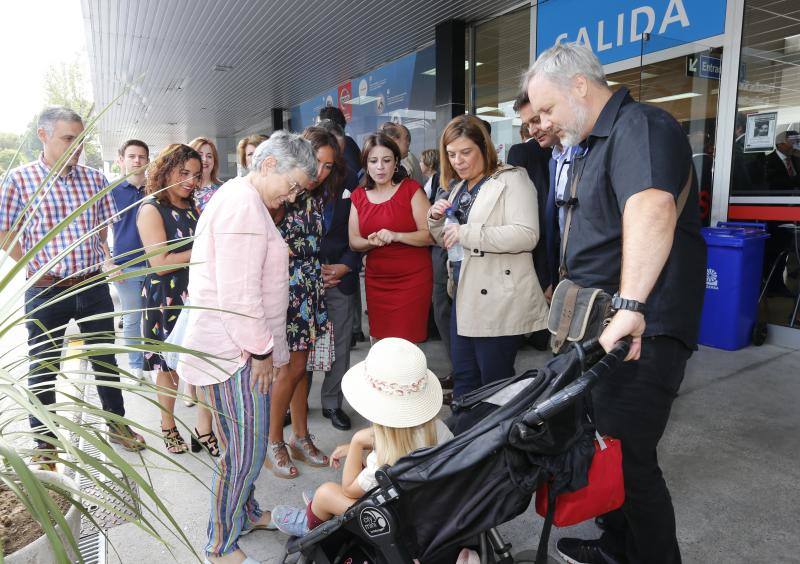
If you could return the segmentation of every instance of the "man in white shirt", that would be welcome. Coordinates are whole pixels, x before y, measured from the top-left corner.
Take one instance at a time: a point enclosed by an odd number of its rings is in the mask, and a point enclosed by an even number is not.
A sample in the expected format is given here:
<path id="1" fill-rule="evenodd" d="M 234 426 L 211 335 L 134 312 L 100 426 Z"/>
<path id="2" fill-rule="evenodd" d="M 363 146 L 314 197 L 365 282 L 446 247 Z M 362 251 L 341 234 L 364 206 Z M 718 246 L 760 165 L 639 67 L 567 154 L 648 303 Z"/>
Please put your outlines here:
<path id="1" fill-rule="evenodd" d="M 545 149 L 552 149 L 552 156 L 549 168 L 549 189 L 545 205 L 544 221 L 545 225 L 542 230 L 545 234 L 547 249 L 548 269 L 551 279 L 548 284 L 542 284 L 546 298 L 550 299 L 553 291 L 558 282 L 560 257 L 559 253 L 561 238 L 564 229 L 566 202 L 569 198 L 568 180 L 571 161 L 577 147 L 563 147 L 557 134 L 551 130 L 546 130 L 541 127 L 539 115 L 533 113 L 526 95 L 521 101 L 519 112 L 521 118 L 526 125 L 531 138 L 528 142 L 535 142 Z"/>

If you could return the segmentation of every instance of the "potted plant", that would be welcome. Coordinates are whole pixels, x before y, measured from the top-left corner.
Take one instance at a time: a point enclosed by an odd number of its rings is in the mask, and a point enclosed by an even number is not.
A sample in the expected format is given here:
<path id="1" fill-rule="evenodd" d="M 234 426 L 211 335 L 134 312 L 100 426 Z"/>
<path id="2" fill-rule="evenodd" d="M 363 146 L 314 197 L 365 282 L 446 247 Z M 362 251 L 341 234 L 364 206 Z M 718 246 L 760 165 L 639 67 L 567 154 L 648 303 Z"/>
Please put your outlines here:
<path id="1" fill-rule="evenodd" d="M 34 520 L 32 512 L 25 510 L 24 505 L 9 499 L 0 506 L 1 522 L 7 522 L 4 528 L 14 530 L 13 544 L 4 548 L 11 554 L 5 558 L 5 564 L 56 564 L 57 560 L 48 538 L 43 532 L 41 525 Z M 59 472 L 40 470 L 33 470 L 33 477 L 46 487 L 50 485 L 56 488 L 51 496 L 59 511 L 64 517 L 68 533 L 64 534 L 59 524 L 55 527 L 62 545 L 66 547 L 70 561 L 78 560 L 80 556 L 71 549 L 67 534 L 76 539 L 79 534 L 81 523 L 81 513 L 76 505 L 78 485 L 74 480 Z M 12 492 L 8 488 L 0 487 L 7 498 Z M 61 496 L 61 492 L 72 492 L 69 497 Z"/>
<path id="2" fill-rule="evenodd" d="M 175 350 L 187 354 L 201 354 L 162 342 L 146 340 L 140 345 L 119 345 L 99 342 L 73 335 L 81 344 L 68 346 L 63 342 L 55 343 L 47 352 L 48 369 L 54 372 L 61 392 L 69 401 L 44 406 L 28 387 L 28 352 L 15 358 L 7 351 L 0 351 L 0 487 L 11 500 L 6 511 L 26 511 L 41 526 L 41 537 L 5 557 L 5 562 L 64 562 L 80 560 L 77 538 L 81 516 L 98 525 L 83 504 L 99 506 L 136 525 L 169 546 L 158 531 L 166 529 L 196 556 L 190 541 L 157 494 L 142 463 L 134 466 L 112 448 L 108 439 L 107 423 L 126 424 L 148 437 L 160 437 L 160 433 L 126 418 L 105 411 L 84 399 L 83 388 L 96 385 L 91 370 L 62 371 L 62 361 L 87 360 L 96 356 L 127 353 L 132 349 L 164 353 Z M 121 179 L 82 204 L 15 263 L 0 250 L 0 341 L 35 318 L 36 310 L 26 315 L 20 306 L 20 298 L 48 268 L 30 276 L 20 288 L 15 277 L 39 250 L 119 183 Z M 43 472 L 32 461 L 34 440 L 45 439 L 52 445 L 51 463 L 74 477 L 69 479 L 63 473 Z M 84 131 L 55 165 L 37 190 L 44 191 L 52 176 L 62 169 L 96 123 L 98 116 L 88 122 Z M 154 399 L 156 388 L 153 384 L 142 387 L 124 382 L 104 382 L 108 386 L 114 386 L 145 397 L 155 408 L 160 406 Z M 105 274 L 98 274 L 63 292 L 91 292 L 96 286 L 107 283 Z M 27 423 L 29 416 L 36 416 L 54 437 L 33 433 Z M 182 471 L 192 474 L 185 467 L 158 450 L 152 449 L 153 453 Z M 79 489 L 77 481 L 90 481 L 93 493 Z M 12 233 L 9 241 L 0 241 L 5 249 L 21 237 Z M 113 269 L 120 279 L 127 276 L 122 270 L 127 264 Z M 4 559 L 5 550 L 0 541 L 0 564 Z M 14 232 L 21 233 L 28 218 Z M 63 254 L 52 259 L 51 265 L 61 260 Z M 102 458 L 91 455 L 90 451 L 100 452 Z M 90 448 L 78 449 L 78 441 Z M 144 268 L 140 274 L 158 269 Z M 116 508 L 119 504 L 126 508 L 124 512 Z M 67 251 L 81 243 L 77 240 Z M 156 253 L 145 254 L 144 260 Z M 88 417 L 73 417 L 77 413 Z"/>

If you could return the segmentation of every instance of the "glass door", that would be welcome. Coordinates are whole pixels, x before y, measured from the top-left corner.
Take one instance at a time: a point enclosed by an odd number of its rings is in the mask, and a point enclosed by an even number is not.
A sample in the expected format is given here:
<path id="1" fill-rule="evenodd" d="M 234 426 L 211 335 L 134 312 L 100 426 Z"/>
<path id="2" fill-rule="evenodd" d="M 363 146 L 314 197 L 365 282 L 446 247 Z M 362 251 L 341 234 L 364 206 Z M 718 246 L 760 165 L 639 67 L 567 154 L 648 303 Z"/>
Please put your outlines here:
<path id="1" fill-rule="evenodd" d="M 676 47 L 687 54 L 637 66 L 633 68 L 609 74 L 607 78 L 613 89 L 628 88 L 633 98 L 638 101 L 658 106 L 670 113 L 682 126 L 692 149 L 694 166 L 700 192 L 701 215 L 705 225 L 709 222 L 714 169 L 715 143 L 718 109 L 722 48 L 708 46 L 698 43 L 685 44 L 661 35 L 648 38 L 646 34 L 642 41 L 642 60 L 652 53 Z"/>

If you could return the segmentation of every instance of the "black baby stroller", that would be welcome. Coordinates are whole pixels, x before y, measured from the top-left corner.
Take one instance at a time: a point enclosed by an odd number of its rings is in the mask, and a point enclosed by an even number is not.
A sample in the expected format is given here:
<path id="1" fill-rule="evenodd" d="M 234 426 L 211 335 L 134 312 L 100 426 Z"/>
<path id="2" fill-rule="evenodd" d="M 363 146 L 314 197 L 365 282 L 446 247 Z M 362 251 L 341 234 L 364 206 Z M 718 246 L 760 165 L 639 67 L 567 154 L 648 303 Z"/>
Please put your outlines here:
<path id="1" fill-rule="evenodd" d="M 482 562 L 513 563 L 510 548 L 493 528 L 525 512 L 541 480 L 556 478 L 551 490 L 583 487 L 594 447 L 585 427 L 586 415 L 585 393 L 594 381 L 614 371 L 628 353 L 628 343 L 620 343 L 606 356 L 596 343 L 551 359 L 544 367 L 483 387 L 454 405 L 454 415 L 448 423 L 457 435 L 450 442 L 417 451 L 376 472 L 378 487 L 366 494 L 344 514 L 330 520 L 300 538 L 291 538 L 286 545 L 285 563 L 290 555 L 300 553 L 299 562 L 406 564 L 417 558 L 421 563 L 454 562 L 461 546 L 479 547 Z M 538 559 L 546 558 L 546 540 Z"/>

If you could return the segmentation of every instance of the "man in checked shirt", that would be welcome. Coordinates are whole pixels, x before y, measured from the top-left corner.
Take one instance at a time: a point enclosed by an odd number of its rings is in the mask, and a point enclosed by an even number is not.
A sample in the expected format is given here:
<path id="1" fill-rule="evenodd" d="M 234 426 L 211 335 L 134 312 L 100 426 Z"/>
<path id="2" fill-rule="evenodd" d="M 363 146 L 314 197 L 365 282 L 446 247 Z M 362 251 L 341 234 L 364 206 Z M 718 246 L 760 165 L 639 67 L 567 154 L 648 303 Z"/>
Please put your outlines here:
<path id="1" fill-rule="evenodd" d="M 75 285 L 99 273 L 110 253 L 106 240 L 107 226 L 116 213 L 112 198 L 107 194 L 70 223 L 31 258 L 27 265 L 27 278 L 39 277 L 24 295 L 31 360 L 28 386 L 45 406 L 56 402 L 55 385 L 57 365 L 65 329 L 70 320 L 76 319 L 82 333 L 96 334 L 85 339 L 92 343 L 114 343 L 113 315 L 107 315 L 100 319 L 92 317 L 114 312 L 113 305 L 107 284 L 98 284 L 55 303 L 47 303 L 62 294 L 69 293 Z M 84 130 L 82 117 L 66 107 L 48 107 L 39 116 L 37 134 L 44 147 L 39 159 L 9 171 L 0 193 L 0 242 L 13 259 L 17 261 L 71 213 L 107 186 L 106 179 L 100 171 L 77 164 L 82 148 L 78 147 L 60 170 L 56 172 L 43 188 L 39 189 L 52 168 Z M 109 439 L 127 450 L 141 450 L 144 446 L 144 438 L 119 421 L 109 421 Z M 124 416 L 124 402 L 121 390 L 113 387 L 97 386 L 103 409 L 117 416 Z M 96 379 L 119 382 L 114 355 L 99 355 L 91 359 Z M 54 447 L 46 440 L 37 440 L 37 448 L 43 451 L 37 459 L 49 466 L 47 452 Z M 31 428 L 45 435 L 51 434 L 36 417 L 30 416 Z M 59 261 L 54 258 L 91 231 L 91 235 L 78 243 Z M 11 244 L 19 228 L 22 232 L 18 243 Z"/>

